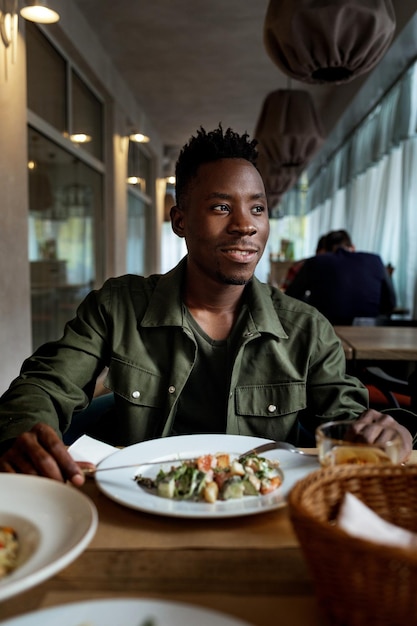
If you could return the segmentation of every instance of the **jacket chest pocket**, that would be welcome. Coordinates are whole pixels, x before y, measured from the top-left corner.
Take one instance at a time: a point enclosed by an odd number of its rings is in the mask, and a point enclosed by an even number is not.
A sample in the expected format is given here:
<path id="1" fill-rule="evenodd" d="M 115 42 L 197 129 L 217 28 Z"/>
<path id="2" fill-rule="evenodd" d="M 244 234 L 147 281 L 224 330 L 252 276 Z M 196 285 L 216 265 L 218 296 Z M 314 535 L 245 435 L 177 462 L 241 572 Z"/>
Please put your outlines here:
<path id="1" fill-rule="evenodd" d="M 131 364 L 113 358 L 110 365 L 107 377 L 104 384 L 108 387 L 115 393 L 134 405 L 155 408 L 159 408 L 163 407 L 165 398 L 163 378 L 159 375 L 140 368 Z"/>
<path id="2" fill-rule="evenodd" d="M 278 417 L 290 414 L 297 413 L 306 407 L 306 390 L 305 383 L 290 382 L 268 385 L 250 385 L 236 388 L 235 394 L 236 412 L 238 416 L 257 417 Z"/>

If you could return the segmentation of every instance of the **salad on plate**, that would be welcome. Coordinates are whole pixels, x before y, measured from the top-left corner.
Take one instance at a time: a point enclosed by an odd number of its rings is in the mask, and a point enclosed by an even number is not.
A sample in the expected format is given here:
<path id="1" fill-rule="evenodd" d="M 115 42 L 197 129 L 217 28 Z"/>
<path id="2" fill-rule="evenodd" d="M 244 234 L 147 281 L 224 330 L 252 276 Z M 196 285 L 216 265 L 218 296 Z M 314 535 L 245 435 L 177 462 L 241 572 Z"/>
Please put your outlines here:
<path id="1" fill-rule="evenodd" d="M 135 480 L 140 486 L 161 497 L 177 500 L 199 501 L 213 503 L 219 500 L 227 500 L 239 498 L 246 496 L 262 496 L 270 493 L 281 487 L 283 476 L 278 460 L 272 460 L 253 454 L 234 458 L 228 453 L 217 453 L 215 454 L 205 454 L 193 460 L 184 460 L 177 465 L 173 465 L 167 470 L 161 468 L 155 478 L 139 475 L 135 476 Z"/>

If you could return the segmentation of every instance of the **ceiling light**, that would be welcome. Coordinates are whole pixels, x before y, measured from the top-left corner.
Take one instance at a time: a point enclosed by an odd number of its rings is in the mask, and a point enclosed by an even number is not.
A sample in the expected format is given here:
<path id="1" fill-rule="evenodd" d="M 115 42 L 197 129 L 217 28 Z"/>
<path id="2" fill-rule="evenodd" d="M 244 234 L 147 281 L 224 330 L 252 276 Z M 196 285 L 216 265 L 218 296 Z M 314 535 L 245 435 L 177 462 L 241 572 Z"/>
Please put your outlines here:
<path id="1" fill-rule="evenodd" d="M 26 0 L 25 5 L 20 11 L 20 13 L 23 18 L 33 22 L 46 24 L 50 24 L 59 21 L 60 17 L 58 13 L 48 7 L 46 0 Z"/>
<path id="2" fill-rule="evenodd" d="M 166 176 L 166 181 L 168 184 L 175 185 L 176 181 L 176 180 L 175 176 L 168 176 L 167 178 Z"/>
<path id="3" fill-rule="evenodd" d="M 139 143 L 148 143 L 150 140 L 150 138 L 142 133 L 134 132 L 133 133 L 129 135 L 129 139 L 134 142 Z"/>

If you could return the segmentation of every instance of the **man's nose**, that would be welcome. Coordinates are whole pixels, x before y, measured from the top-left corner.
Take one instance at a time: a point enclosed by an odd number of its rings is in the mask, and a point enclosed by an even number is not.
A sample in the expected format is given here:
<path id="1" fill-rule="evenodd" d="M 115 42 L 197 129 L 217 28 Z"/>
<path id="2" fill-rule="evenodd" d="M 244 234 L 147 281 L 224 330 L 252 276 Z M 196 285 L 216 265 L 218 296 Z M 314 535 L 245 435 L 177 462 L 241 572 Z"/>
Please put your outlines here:
<path id="1" fill-rule="evenodd" d="M 253 215 L 247 211 L 241 210 L 237 210 L 232 213 L 232 218 L 229 225 L 229 232 L 238 232 L 245 235 L 253 235 L 258 231 L 254 223 Z"/>

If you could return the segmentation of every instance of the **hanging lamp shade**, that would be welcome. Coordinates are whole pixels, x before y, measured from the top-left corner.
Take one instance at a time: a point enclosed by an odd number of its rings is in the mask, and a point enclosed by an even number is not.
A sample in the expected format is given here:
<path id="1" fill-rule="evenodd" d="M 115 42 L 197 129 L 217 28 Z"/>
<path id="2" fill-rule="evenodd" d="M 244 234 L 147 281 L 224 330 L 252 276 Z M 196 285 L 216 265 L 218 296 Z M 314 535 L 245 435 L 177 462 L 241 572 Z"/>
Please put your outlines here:
<path id="1" fill-rule="evenodd" d="M 311 96 L 306 90 L 277 90 L 267 95 L 263 104 L 260 116 L 257 123 L 254 135 L 266 156 L 276 167 L 291 167 L 304 168 L 323 141 L 323 130 Z"/>
<path id="2" fill-rule="evenodd" d="M 264 45 L 269 55 L 276 65 L 288 76 L 307 83 L 331 83 L 338 84 L 348 82 L 374 67 L 386 51 L 393 37 L 396 24 L 395 15 L 391 0 L 270 0 L 264 23 Z"/>
<path id="3" fill-rule="evenodd" d="M 261 146 L 258 146 L 258 155 L 257 166 L 263 180 L 269 209 L 272 209 L 281 199 L 281 197 L 295 185 L 301 172 L 301 168 L 294 166 L 283 167 L 275 164 L 267 157 Z"/>
<path id="4" fill-rule="evenodd" d="M 324 139 L 324 133 L 311 96 L 306 90 L 277 90 L 267 95 L 263 104 L 260 116 L 257 123 L 254 135 L 258 142 L 258 167 L 264 182 L 269 205 L 270 199 L 279 197 L 292 187 L 315 153 L 322 144 Z"/>

